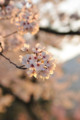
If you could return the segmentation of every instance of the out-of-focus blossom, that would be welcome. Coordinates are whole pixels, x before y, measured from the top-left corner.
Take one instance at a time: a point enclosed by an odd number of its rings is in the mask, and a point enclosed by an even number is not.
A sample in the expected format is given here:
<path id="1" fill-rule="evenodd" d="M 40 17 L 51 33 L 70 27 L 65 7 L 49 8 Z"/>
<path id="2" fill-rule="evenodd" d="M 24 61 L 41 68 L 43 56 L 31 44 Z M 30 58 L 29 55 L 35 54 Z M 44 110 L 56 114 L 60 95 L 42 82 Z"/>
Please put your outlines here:
<path id="1" fill-rule="evenodd" d="M 38 32 L 39 28 L 39 19 L 38 21 L 39 18 L 38 13 L 36 9 L 38 8 L 34 7 L 36 6 L 31 3 L 32 2 L 27 1 L 25 5 L 24 3 L 23 6 L 21 10 L 19 11 L 17 15 L 13 17 L 13 24 L 15 24 L 17 26 L 18 30 L 18 31 L 20 34 L 24 34 L 29 32 L 33 34 L 36 34 Z"/>
<path id="2" fill-rule="evenodd" d="M 24 47 L 21 48 L 22 51 L 24 51 L 28 52 L 30 47 L 30 45 L 28 44 L 24 44 Z"/>
<path id="3" fill-rule="evenodd" d="M 0 19 L 7 18 L 11 18 L 13 10 L 14 10 L 14 5 L 12 4 L 7 5 L 5 8 L 5 6 L 1 7 L 0 8 Z"/>
<path id="4" fill-rule="evenodd" d="M 13 96 L 8 94 L 3 96 L 2 93 L 2 89 L 0 89 L 0 110 L 1 114 L 3 111 L 4 113 L 6 109 L 5 108 L 10 106 L 14 99 Z"/>
<path id="5" fill-rule="evenodd" d="M 15 36 L 12 36 L 7 39 L 7 43 L 9 50 L 15 50 L 13 51 L 20 50 L 21 49 L 25 42 L 25 40 L 23 39 L 24 38 L 18 35 L 13 35 Z"/>
<path id="6" fill-rule="evenodd" d="M 41 99 L 45 100 L 49 100 L 53 98 L 54 95 L 52 91 L 53 91 L 53 81 L 49 80 L 51 81 L 40 82 L 42 83 L 38 82 L 33 83 L 32 80 L 28 79 L 30 78 L 25 77 L 25 80 L 23 80 L 20 78 L 19 77 L 15 78 L 14 78 L 16 75 L 15 76 L 13 75 L 14 76 L 12 80 L 11 78 L 12 78 L 12 74 L 11 77 L 9 76 L 7 79 L 0 80 L 0 84 L 5 87 L 10 89 L 15 96 L 19 97 L 22 101 L 29 102 L 31 100 L 31 96 L 33 96 L 33 98 L 35 101 Z M 12 73 L 12 72 L 10 73 L 11 75 Z M 26 74 L 27 73 L 23 74 L 26 75 Z"/>
<path id="7" fill-rule="evenodd" d="M 75 108 L 74 115 L 75 116 L 73 116 L 75 120 L 80 120 L 80 106 L 78 106 L 76 110 Z"/>
<path id="8" fill-rule="evenodd" d="M 69 120 L 66 115 L 67 112 L 66 111 L 63 107 L 59 106 L 52 105 L 52 114 L 56 119 L 57 120 Z"/>
<path id="9" fill-rule="evenodd" d="M 0 0 L 0 4 L 4 4 L 4 0 Z"/>
<path id="10" fill-rule="evenodd" d="M 38 43 L 34 48 L 30 49 L 32 50 L 30 54 L 26 54 L 26 55 L 22 57 L 21 55 L 20 59 L 23 65 L 25 65 L 25 66 L 27 69 L 27 74 L 32 77 L 33 76 L 39 78 L 45 79 L 49 79 L 49 78 L 54 72 L 56 66 L 55 61 L 52 55 L 45 50 L 47 49 L 41 48 L 41 47 Z"/>

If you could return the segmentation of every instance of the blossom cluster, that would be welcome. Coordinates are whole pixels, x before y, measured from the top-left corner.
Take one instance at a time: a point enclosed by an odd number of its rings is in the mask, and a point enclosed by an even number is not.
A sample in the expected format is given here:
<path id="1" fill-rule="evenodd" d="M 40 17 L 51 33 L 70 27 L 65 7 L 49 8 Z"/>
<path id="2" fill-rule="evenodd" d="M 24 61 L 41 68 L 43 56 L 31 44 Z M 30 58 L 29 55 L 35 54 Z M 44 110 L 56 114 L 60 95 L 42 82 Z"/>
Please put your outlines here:
<path id="1" fill-rule="evenodd" d="M 0 7 L 0 19 L 7 18 L 11 18 L 12 12 L 13 14 L 14 6 L 11 2 L 10 4 L 6 6 Z"/>
<path id="2" fill-rule="evenodd" d="M 39 18 L 37 10 L 35 6 L 35 5 L 32 4 L 32 2 L 28 1 L 24 2 L 22 2 L 22 7 L 20 11 L 19 10 L 18 15 L 17 13 L 15 17 L 15 13 L 12 21 L 15 25 L 16 25 L 20 34 L 24 34 L 28 32 L 32 33 L 33 34 L 37 33 L 39 29 L 39 24 L 38 26 L 39 22 Z"/>
<path id="3" fill-rule="evenodd" d="M 29 32 L 29 33 L 34 34 L 36 34 L 38 32 L 39 28 L 39 17 L 36 6 L 29 0 L 21 2 L 22 7 L 20 8 L 16 5 L 18 4 L 17 2 L 15 6 L 14 2 L 9 3 L 9 5 L 1 7 L 0 8 L 0 19 L 6 19 L 11 20 L 9 21 L 17 27 L 18 34 L 19 33 L 22 35 Z"/>
<path id="4" fill-rule="evenodd" d="M 21 55 L 20 58 L 20 59 L 22 63 L 27 69 L 27 73 L 31 78 L 33 76 L 37 78 L 45 79 L 49 79 L 50 77 L 54 72 L 56 66 L 55 61 L 55 60 L 50 53 L 47 52 L 45 48 L 41 47 L 40 44 L 36 44 L 34 48 L 30 49 L 32 48 L 28 48 L 30 47 L 26 45 L 27 46 L 24 46 L 23 50 L 27 52 L 27 54 L 26 55 L 22 57 Z"/>

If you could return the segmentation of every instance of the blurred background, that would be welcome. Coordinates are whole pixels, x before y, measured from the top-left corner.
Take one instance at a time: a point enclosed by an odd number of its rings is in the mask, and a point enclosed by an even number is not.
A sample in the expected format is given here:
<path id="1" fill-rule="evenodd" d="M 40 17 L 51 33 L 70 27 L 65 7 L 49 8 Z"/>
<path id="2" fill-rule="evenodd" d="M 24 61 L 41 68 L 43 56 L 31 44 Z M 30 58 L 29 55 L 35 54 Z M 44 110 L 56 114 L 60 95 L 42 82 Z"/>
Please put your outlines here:
<path id="1" fill-rule="evenodd" d="M 32 0 L 33 2 L 34 3 L 38 6 L 40 14 L 40 30 L 34 37 L 30 34 L 26 34 L 24 37 L 26 41 L 26 43 L 34 45 L 35 43 L 39 43 L 47 48 L 48 51 L 51 52 L 57 61 L 57 66 L 53 76 L 48 80 L 46 81 L 39 81 L 34 78 L 30 78 L 27 76 L 25 71 L 19 70 L 17 69 L 0 56 L 0 120 L 80 120 L 80 0 Z M 18 44 L 14 44 L 11 40 L 11 38 L 6 38 L 5 42 L 7 46 L 5 49 L 4 54 L 13 61 L 18 64 L 20 64 L 19 59 L 19 55 L 22 54 L 20 50 L 18 50 Z M 0 21 L 0 32 L 3 32 L 3 35 L 10 33 L 10 32 L 15 30 L 14 26 L 11 27 L 9 22 L 8 20 L 6 21 Z M 20 38 L 20 43 L 22 44 L 21 40 Z"/>

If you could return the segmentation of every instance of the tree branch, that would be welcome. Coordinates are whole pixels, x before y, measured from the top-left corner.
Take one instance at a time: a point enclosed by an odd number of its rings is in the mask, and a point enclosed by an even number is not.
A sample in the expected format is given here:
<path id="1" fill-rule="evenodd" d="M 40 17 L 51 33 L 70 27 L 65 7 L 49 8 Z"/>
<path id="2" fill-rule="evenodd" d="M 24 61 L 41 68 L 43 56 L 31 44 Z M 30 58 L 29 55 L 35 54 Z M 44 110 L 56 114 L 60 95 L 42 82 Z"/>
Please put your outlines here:
<path id="1" fill-rule="evenodd" d="M 80 35 L 80 31 L 72 32 L 74 31 L 66 32 L 59 32 L 55 30 L 53 30 L 49 28 L 44 28 L 40 27 L 40 30 L 48 33 L 59 35 Z"/>
<path id="2" fill-rule="evenodd" d="M 20 69 L 25 70 L 28 69 L 23 66 L 19 66 L 17 65 L 13 62 L 7 57 L 3 54 L 3 48 L 1 42 L 0 45 L 0 49 L 1 47 L 0 56 L 1 56 L 6 59 L 9 63 L 13 65 L 17 68 Z"/>
<path id="3" fill-rule="evenodd" d="M 0 57 L 1 56 L 6 59 L 9 63 L 13 65 L 17 68 L 20 69 L 25 70 L 28 69 L 23 67 L 25 66 L 19 66 L 17 65 L 4 55 L 5 54 L 0 53 Z"/>
<path id="4" fill-rule="evenodd" d="M 12 35 L 17 33 L 17 31 L 15 31 L 7 35 L 3 36 L 3 38 L 6 38 Z"/>

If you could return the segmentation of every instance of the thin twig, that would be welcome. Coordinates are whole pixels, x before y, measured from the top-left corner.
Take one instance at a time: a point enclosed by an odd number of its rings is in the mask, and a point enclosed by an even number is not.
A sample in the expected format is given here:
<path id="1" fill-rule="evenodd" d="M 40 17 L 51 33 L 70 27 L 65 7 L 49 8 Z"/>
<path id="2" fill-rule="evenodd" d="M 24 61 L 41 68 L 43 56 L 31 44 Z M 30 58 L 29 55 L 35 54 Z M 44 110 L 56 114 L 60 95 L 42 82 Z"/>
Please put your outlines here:
<path id="1" fill-rule="evenodd" d="M 1 56 L 6 59 L 9 63 L 13 65 L 17 68 L 20 69 L 25 70 L 28 69 L 23 66 L 19 66 L 17 65 L 13 62 L 7 57 L 3 54 L 3 48 L 1 42 L 0 45 L 0 49 L 1 47 L 0 56 Z"/>
<path id="2" fill-rule="evenodd" d="M 3 36 L 3 38 L 6 38 L 11 36 L 12 35 L 17 33 L 17 31 L 15 31 L 7 35 Z"/>
<path id="3" fill-rule="evenodd" d="M 7 57 L 2 53 L 0 53 L 0 57 L 1 56 L 6 59 L 9 63 L 13 65 L 17 68 L 20 69 L 25 70 L 28 69 L 23 67 L 25 66 L 19 66 L 17 65 L 13 62 Z"/>
<path id="4" fill-rule="evenodd" d="M 5 20 L 10 20 L 11 18 L 12 17 L 7 18 L 3 17 L 4 18 L 0 18 L 0 21 Z"/>

